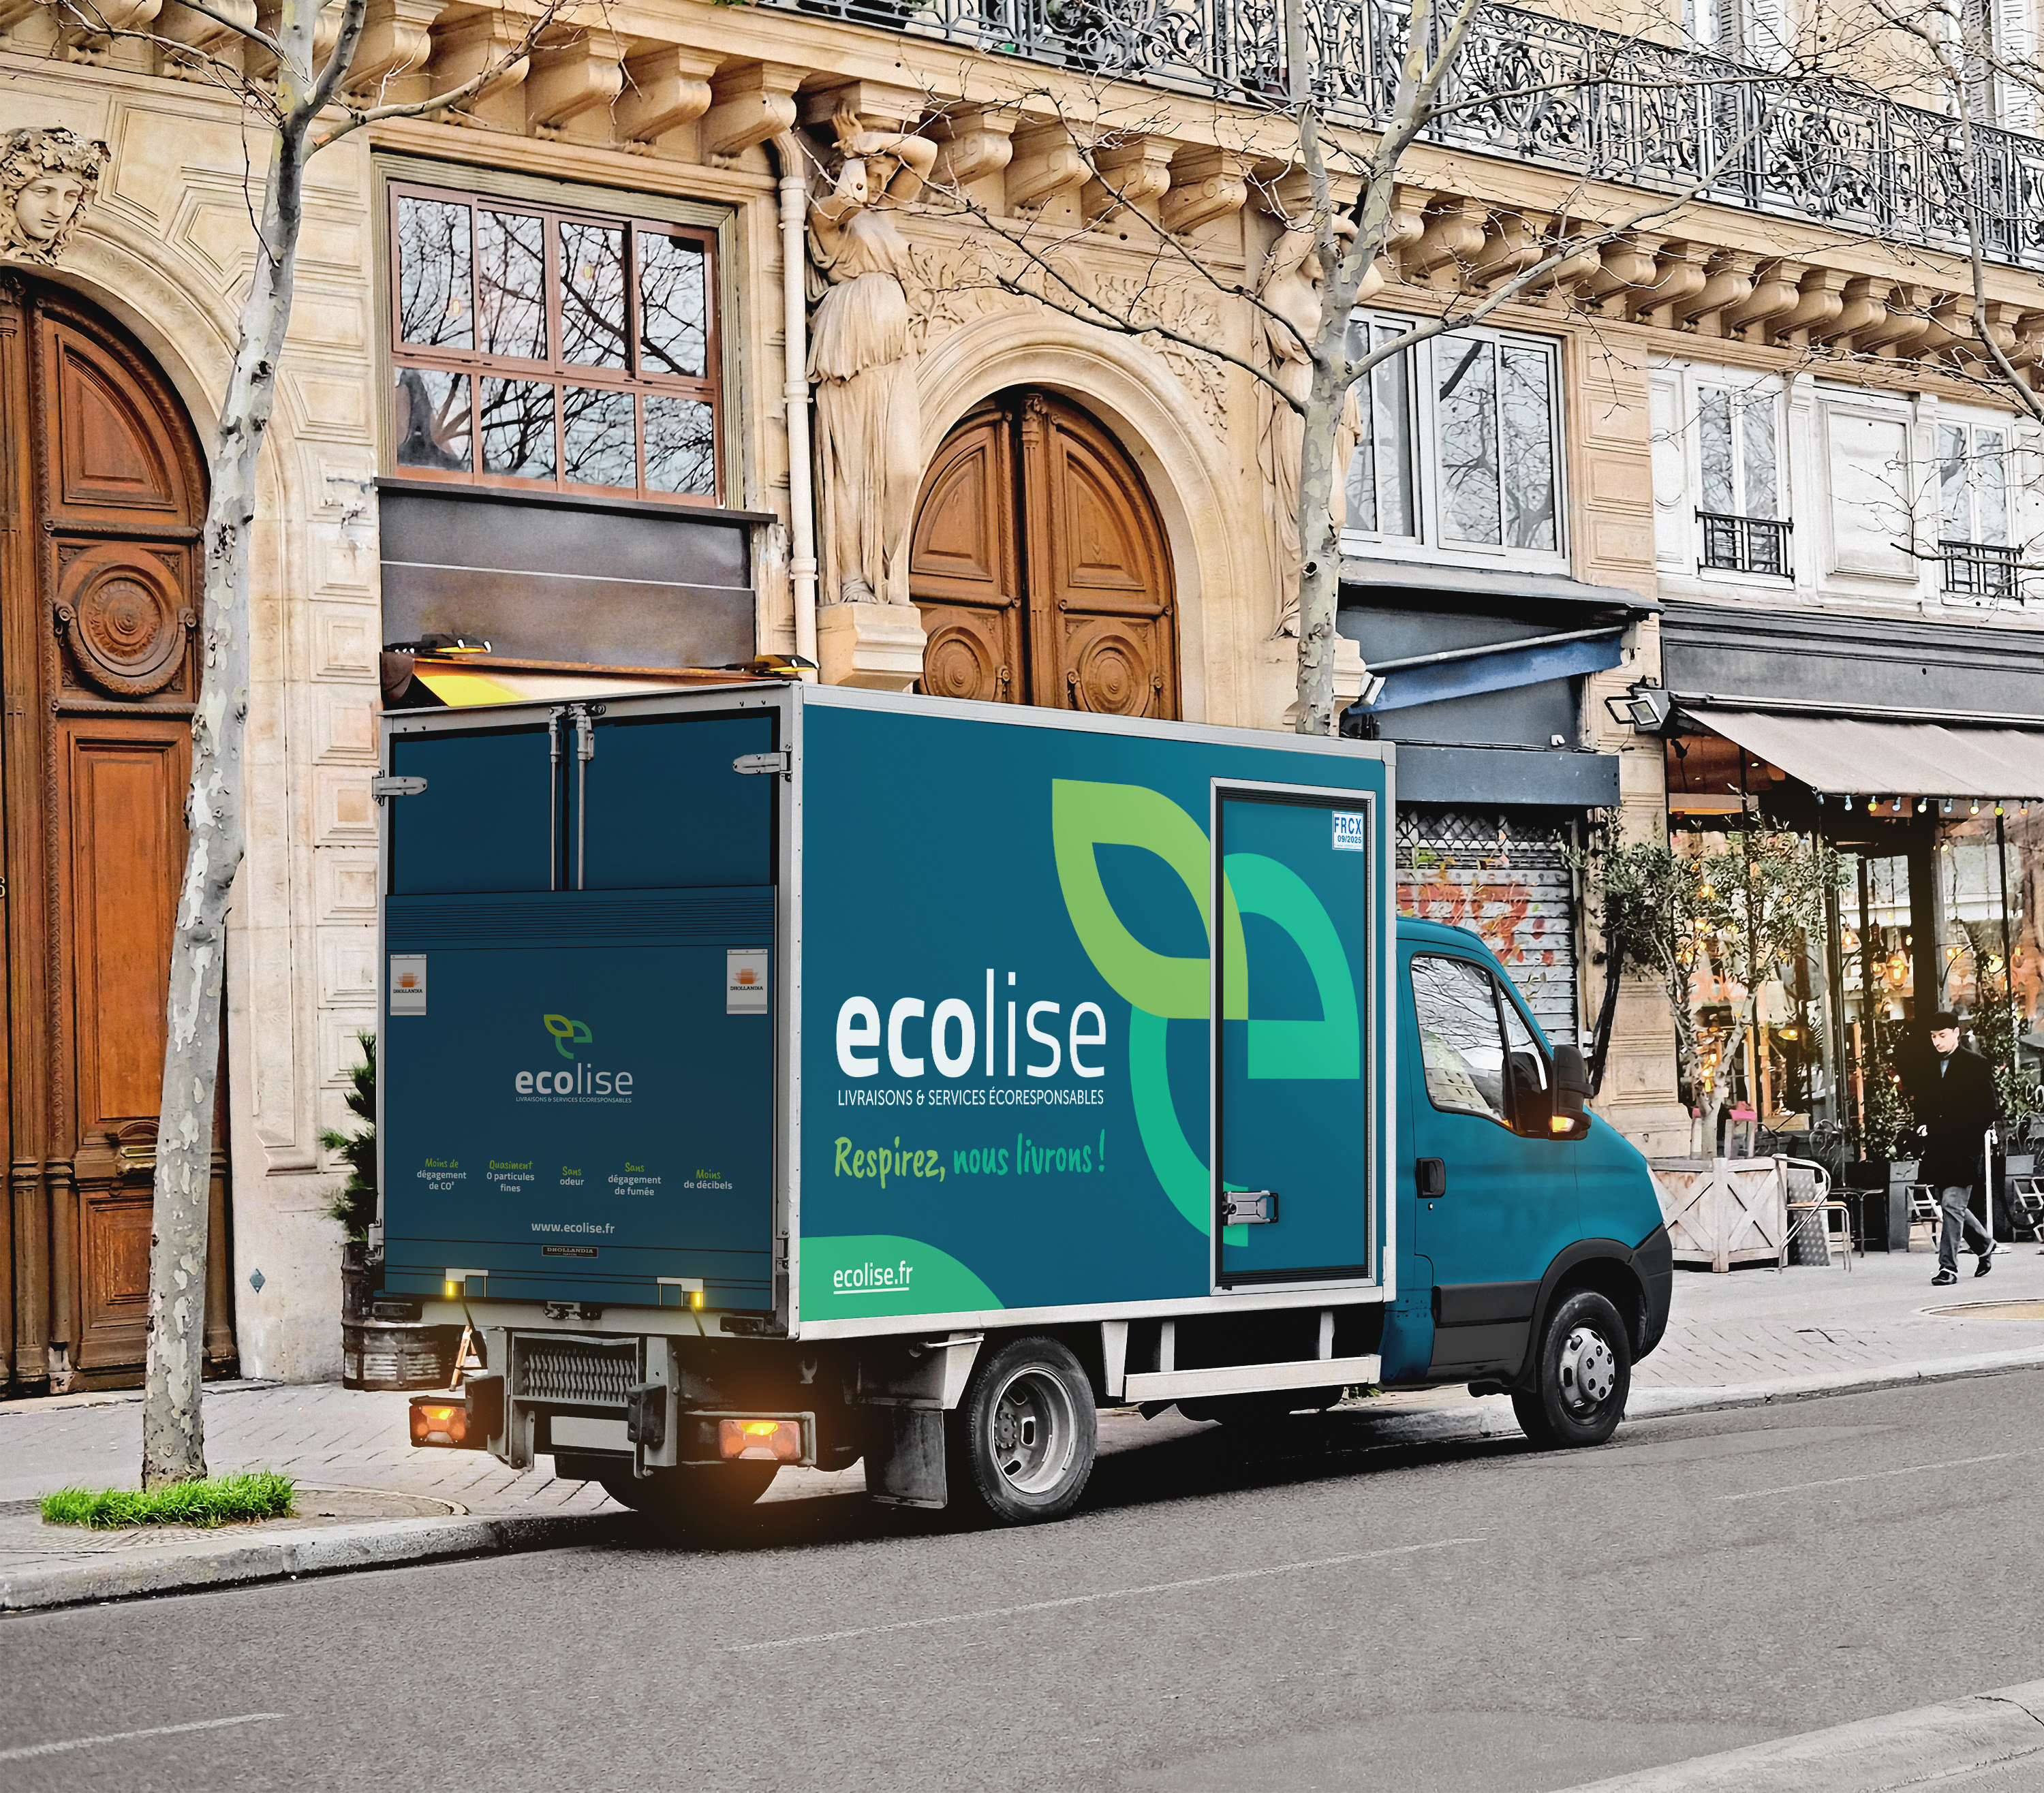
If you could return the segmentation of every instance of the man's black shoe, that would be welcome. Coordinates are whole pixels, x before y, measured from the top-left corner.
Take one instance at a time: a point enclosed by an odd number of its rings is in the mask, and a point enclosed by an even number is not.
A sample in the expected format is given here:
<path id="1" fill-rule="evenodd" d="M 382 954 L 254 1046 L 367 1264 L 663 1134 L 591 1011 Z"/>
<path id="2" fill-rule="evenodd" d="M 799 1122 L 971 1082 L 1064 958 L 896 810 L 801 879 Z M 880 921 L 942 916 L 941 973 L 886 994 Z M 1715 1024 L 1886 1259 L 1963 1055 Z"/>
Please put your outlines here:
<path id="1" fill-rule="evenodd" d="M 1932 1286 L 1942 1286 L 1957 1284 L 1958 1278 L 1955 1272 L 1942 1269 L 1933 1277 Z"/>
<path id="2" fill-rule="evenodd" d="M 1991 1245 L 1988 1249 L 1981 1253 L 1974 1273 L 1977 1277 L 1986 1275 L 1992 1268 L 1994 1256 L 1998 1247 Z"/>

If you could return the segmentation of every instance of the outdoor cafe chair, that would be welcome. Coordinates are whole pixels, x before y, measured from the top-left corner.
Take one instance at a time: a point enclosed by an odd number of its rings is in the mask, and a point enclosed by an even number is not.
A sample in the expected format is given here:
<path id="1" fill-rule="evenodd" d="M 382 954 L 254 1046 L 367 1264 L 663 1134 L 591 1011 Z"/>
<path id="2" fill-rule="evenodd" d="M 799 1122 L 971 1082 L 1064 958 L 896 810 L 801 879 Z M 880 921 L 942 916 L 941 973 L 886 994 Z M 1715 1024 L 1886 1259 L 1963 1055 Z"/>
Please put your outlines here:
<path id="1" fill-rule="evenodd" d="M 1788 1182 L 1785 1205 L 1787 1220 L 1777 1269 L 1785 1265 L 1800 1237 L 1812 1245 L 1821 1243 L 1826 1265 L 1836 1261 L 1834 1254 L 1842 1257 L 1847 1271 L 1852 1269 L 1853 1227 L 1850 1204 L 1832 1196 L 1830 1175 L 1825 1166 L 1812 1160 L 1791 1158 L 1784 1160 Z M 1838 1219 L 1838 1231 L 1832 1231 L 1831 1217 Z"/>

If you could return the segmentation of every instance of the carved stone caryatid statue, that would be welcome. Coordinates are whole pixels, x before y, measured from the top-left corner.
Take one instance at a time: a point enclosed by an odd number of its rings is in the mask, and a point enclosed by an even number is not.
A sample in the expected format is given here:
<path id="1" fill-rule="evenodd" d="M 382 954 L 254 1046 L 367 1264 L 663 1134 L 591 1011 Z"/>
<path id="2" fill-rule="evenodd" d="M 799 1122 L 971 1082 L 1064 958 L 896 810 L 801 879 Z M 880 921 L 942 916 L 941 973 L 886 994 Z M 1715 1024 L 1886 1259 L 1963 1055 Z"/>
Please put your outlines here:
<path id="1" fill-rule="evenodd" d="M 15 130 L 0 135 L 0 259 L 44 265 L 55 263 L 79 226 L 85 207 L 96 194 L 110 154 L 106 143 L 83 138 L 65 127 Z"/>
<path id="2" fill-rule="evenodd" d="M 907 292 L 909 255 L 895 213 L 919 192 L 939 146 L 911 133 L 870 131 L 851 113 L 840 112 L 834 121 L 841 162 L 832 192 L 809 205 L 812 251 L 816 267 L 828 282 L 813 315 L 808 372 L 815 388 L 823 484 L 824 602 L 907 603 L 909 540 L 921 473 L 920 427 Z"/>
<path id="3" fill-rule="evenodd" d="M 1310 220 L 1293 220 L 1285 224 L 1271 248 L 1258 290 L 1267 313 L 1258 320 L 1277 385 L 1303 403 L 1312 382 L 1312 364 L 1306 346 L 1320 328 L 1323 277 Z M 1302 415 L 1264 390 L 1264 417 L 1259 457 L 1271 493 L 1279 603 L 1274 636 L 1297 634 L 1300 581 L 1304 562 L 1298 526 L 1301 463 L 1305 424 Z M 1346 519 L 1346 478 L 1361 434 L 1356 391 L 1352 388 L 1345 396 L 1336 421 L 1329 508 L 1338 532 Z M 1336 226 L 1345 235 L 1352 234 L 1354 225 L 1344 218 Z"/>

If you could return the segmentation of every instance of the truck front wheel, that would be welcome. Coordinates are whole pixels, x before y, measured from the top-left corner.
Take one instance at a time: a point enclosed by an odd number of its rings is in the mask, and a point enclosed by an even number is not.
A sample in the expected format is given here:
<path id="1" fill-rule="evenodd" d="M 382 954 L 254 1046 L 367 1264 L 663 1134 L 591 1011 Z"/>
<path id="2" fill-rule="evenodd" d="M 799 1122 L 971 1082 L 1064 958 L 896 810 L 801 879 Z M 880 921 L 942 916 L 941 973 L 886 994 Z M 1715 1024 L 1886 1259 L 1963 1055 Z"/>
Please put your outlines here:
<path id="1" fill-rule="evenodd" d="M 764 1494 L 778 1471 L 775 1463 L 747 1462 L 692 1465 L 658 1469 L 644 1480 L 633 1476 L 628 1466 L 605 1473 L 599 1478 L 606 1492 L 620 1503 L 676 1529 L 713 1530 L 748 1508 Z"/>
<path id="2" fill-rule="evenodd" d="M 1541 1338 L 1531 1388 L 1512 1392 L 1514 1412 L 1524 1433 L 1536 1444 L 1552 1448 L 1599 1445 L 1608 1439 L 1623 1416 L 1629 1395 L 1631 1357 L 1629 1335 L 1616 1308 L 1604 1296 L 1587 1289 L 1564 1296 L 1550 1317 Z"/>
<path id="3" fill-rule="evenodd" d="M 980 1509 L 1001 1523 L 1017 1524 L 1062 1518 L 1077 1503 L 1090 1476 L 1097 1448 L 1097 1417 L 1089 1382 L 1074 1353 L 1053 1338 L 1028 1338 L 1011 1342 L 978 1365 L 952 1422 L 948 1455 L 951 1498 Z"/>

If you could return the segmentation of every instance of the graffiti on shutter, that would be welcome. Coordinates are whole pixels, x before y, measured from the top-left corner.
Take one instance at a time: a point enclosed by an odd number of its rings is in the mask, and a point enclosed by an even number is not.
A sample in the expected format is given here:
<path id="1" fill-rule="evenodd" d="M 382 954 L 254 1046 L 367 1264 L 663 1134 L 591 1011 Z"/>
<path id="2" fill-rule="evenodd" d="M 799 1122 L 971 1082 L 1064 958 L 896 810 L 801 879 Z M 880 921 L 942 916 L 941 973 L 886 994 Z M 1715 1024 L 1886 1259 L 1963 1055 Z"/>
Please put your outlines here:
<path id="1" fill-rule="evenodd" d="M 1566 826 L 1468 812 L 1415 808 L 1399 814 L 1396 848 L 1400 913 L 1466 928 L 1477 934 L 1505 968 L 1551 1042 L 1578 1042 L 1577 931 Z"/>

